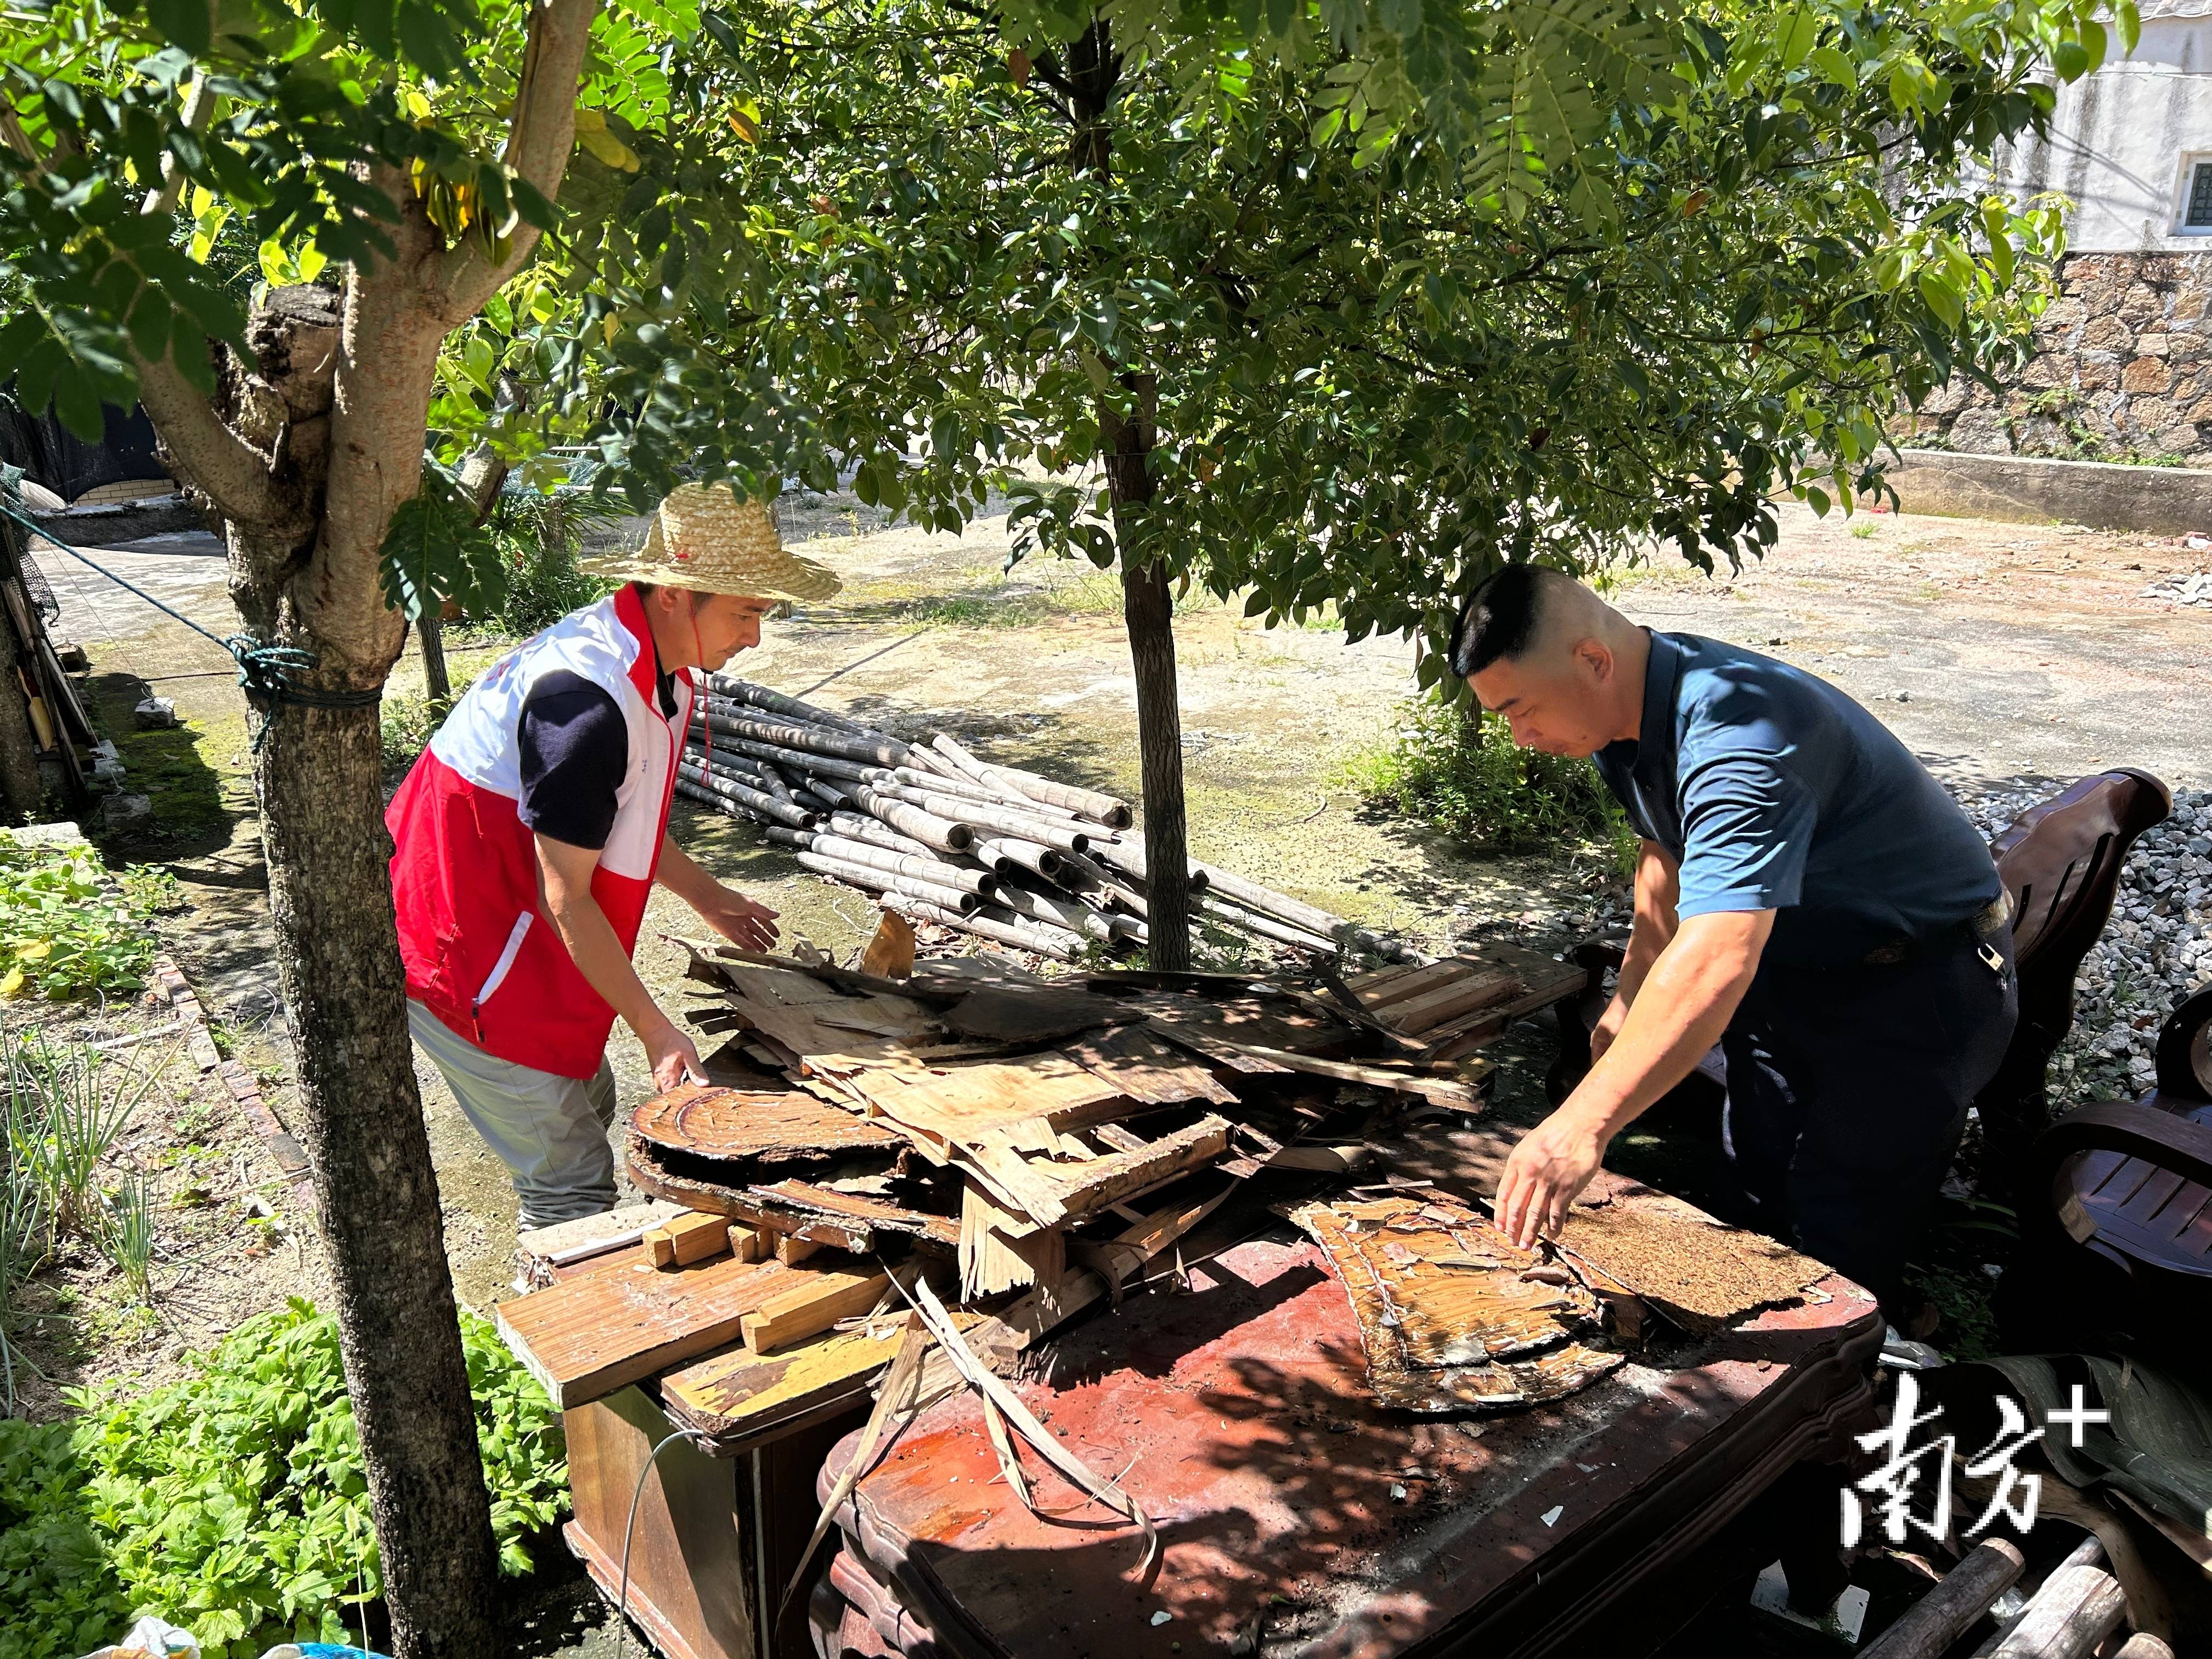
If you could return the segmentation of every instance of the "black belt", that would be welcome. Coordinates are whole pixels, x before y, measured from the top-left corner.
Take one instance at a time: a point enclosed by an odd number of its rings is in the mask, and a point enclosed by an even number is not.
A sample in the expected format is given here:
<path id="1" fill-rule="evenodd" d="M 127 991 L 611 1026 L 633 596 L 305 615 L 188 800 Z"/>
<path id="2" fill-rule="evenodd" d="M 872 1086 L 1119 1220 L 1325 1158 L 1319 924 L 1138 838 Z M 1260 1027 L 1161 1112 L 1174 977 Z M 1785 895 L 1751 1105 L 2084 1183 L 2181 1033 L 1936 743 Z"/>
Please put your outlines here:
<path id="1" fill-rule="evenodd" d="M 1861 958 L 1863 965 L 1894 965 L 1911 961 L 1941 948 L 1957 944 L 1982 947 L 1983 959 L 1996 971 L 2002 971 L 2002 956 L 1987 942 L 2010 927 L 2011 907 L 2008 893 L 2002 893 L 1982 908 L 1928 935 L 1902 938 L 1875 947 Z"/>

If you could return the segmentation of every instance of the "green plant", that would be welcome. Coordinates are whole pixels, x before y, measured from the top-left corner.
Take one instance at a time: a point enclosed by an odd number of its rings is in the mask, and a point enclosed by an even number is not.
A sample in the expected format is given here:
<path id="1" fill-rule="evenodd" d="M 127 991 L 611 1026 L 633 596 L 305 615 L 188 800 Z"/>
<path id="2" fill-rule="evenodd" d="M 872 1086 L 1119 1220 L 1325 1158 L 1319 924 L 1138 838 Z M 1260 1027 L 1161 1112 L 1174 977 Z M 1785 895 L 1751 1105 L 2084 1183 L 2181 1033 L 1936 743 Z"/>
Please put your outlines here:
<path id="1" fill-rule="evenodd" d="M 100 856 L 86 846 L 32 842 L 0 830 L 0 998 L 34 990 L 52 999 L 134 990 L 150 967 L 156 946 L 131 904 L 111 889 Z"/>
<path id="2" fill-rule="evenodd" d="M 115 872 L 117 881 L 131 908 L 142 917 L 173 914 L 186 908 L 189 902 L 181 883 L 171 869 L 161 865 L 141 864 L 128 866 Z"/>
<path id="3" fill-rule="evenodd" d="M 1851 525 L 1850 533 L 1853 538 L 1860 539 L 1869 539 L 1877 533 L 1878 526 L 1872 520 L 1863 520 Z"/>
<path id="4" fill-rule="evenodd" d="M 1616 844 L 1626 825 L 1589 762 L 1515 749 L 1504 720 L 1486 712 L 1474 718 L 1462 708 L 1425 697 L 1405 707 L 1395 741 L 1356 757 L 1344 768 L 1343 781 L 1364 797 L 1425 822 L 1455 840 L 1492 852 L 1515 854 L 1550 849 L 1566 841 Z"/>
<path id="5" fill-rule="evenodd" d="M 155 1205 L 153 1177 L 143 1170 L 127 1172 L 118 1188 L 110 1196 L 110 1215 L 101 1235 L 102 1246 L 109 1258 L 122 1273 L 133 1299 L 141 1308 L 152 1305 L 150 1270 L 156 1237 Z"/>
<path id="6" fill-rule="evenodd" d="M 579 559 L 588 503 L 569 498 L 517 492 L 501 495 L 486 524 L 508 569 L 505 593 L 489 617 L 508 636 L 520 638 L 533 635 L 572 611 L 600 599 L 617 585 L 582 570 Z"/>
<path id="7" fill-rule="evenodd" d="M 388 695 L 381 702 L 380 719 L 382 763 L 388 770 L 410 767 L 430 740 L 452 706 L 441 700 Z"/>
<path id="8" fill-rule="evenodd" d="M 29 1170 L 37 1189 L 43 1218 L 53 1237 L 79 1236 L 98 1243 L 103 1229 L 97 1182 L 100 1164 L 137 1106 L 159 1081 L 168 1058 L 151 1068 L 139 1068 L 95 1050 L 68 1045 L 33 1032 L 8 1048 L 5 1060 L 12 1163 Z"/>
<path id="9" fill-rule="evenodd" d="M 11 1610 L 0 1626 L 0 1659 L 66 1659 L 108 1640 L 132 1607 L 156 1607 L 200 1638 L 206 1659 L 239 1659 L 283 1640 L 347 1641 L 345 1607 L 376 1600 L 382 1589 L 357 1436 L 343 1382 L 335 1320 L 300 1300 L 240 1325 L 210 1353 L 185 1361 L 193 1376 L 133 1399 L 75 1396 L 85 1415 L 72 1425 L 0 1421 L 0 1597 Z M 486 1322 L 465 1314 L 462 1331 L 501 1568 L 513 1576 L 530 1571 L 529 1539 L 556 1521 L 565 1504 L 565 1452 L 556 1413 Z"/>

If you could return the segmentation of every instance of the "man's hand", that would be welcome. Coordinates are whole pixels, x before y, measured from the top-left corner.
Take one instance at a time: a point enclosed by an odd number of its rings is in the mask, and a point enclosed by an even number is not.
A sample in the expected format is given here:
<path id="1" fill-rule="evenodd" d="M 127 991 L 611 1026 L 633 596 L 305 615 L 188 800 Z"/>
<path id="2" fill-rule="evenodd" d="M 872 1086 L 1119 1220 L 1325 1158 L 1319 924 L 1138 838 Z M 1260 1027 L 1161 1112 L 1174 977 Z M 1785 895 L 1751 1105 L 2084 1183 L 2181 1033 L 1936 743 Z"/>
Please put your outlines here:
<path id="1" fill-rule="evenodd" d="M 780 934 L 775 921 L 778 913 L 717 884 L 713 893 L 702 896 L 702 901 L 694 907 L 705 922 L 727 939 L 744 949 L 766 952 Z"/>
<path id="2" fill-rule="evenodd" d="M 694 1042 L 665 1018 L 659 1024 L 641 1033 L 656 1091 L 665 1092 L 690 1080 L 704 1084 L 708 1079 Z"/>
<path id="3" fill-rule="evenodd" d="M 1602 1057 L 1619 1036 L 1627 1019 L 1631 1003 L 1617 994 L 1611 1000 L 1590 1033 L 1589 1042 L 1589 1059 L 1593 1066 Z"/>
<path id="4" fill-rule="evenodd" d="M 1540 1234 L 1555 1236 L 1563 1226 L 1572 1200 L 1583 1190 L 1600 1167 L 1605 1143 L 1581 1115 L 1564 1106 L 1528 1133 L 1510 1155 L 1495 1199 L 1495 1215 L 1500 1230 L 1520 1249 L 1532 1249 Z"/>

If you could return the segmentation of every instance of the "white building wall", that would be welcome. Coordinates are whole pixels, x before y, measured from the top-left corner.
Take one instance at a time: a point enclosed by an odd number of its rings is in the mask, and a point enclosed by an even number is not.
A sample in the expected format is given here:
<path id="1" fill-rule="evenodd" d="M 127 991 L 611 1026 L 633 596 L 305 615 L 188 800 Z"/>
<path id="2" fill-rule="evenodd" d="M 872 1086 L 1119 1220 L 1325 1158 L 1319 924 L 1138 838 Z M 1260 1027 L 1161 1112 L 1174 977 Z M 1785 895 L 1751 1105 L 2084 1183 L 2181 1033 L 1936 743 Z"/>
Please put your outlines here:
<path id="1" fill-rule="evenodd" d="M 2182 226 L 2191 164 L 2212 159 L 2212 15 L 2146 16 L 2136 51 L 2126 59 L 2109 61 L 2098 73 L 2058 88 L 2050 137 L 2010 147 L 1997 158 L 1997 181 L 2021 200 L 2054 191 L 2074 204 L 2066 218 L 2069 252 L 2212 252 L 2212 227 Z"/>

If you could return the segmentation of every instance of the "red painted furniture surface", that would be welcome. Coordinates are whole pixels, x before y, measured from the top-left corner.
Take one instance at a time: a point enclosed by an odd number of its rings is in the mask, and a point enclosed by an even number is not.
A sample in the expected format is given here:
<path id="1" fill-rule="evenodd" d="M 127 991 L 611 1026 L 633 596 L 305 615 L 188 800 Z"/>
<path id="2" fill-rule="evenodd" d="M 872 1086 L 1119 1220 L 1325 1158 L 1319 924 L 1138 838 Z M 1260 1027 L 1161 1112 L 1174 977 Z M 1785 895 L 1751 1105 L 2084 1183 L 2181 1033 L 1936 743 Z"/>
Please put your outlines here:
<path id="1" fill-rule="evenodd" d="M 1673 1571 L 1796 1460 L 1828 1450 L 1872 1404 L 1867 1377 L 1882 1327 L 1871 1299 L 1840 1277 L 1821 1280 L 1813 1301 L 1652 1355 L 1551 1408 L 1477 1419 L 1425 1419 L 1384 1411 L 1366 1394 L 1364 1362 L 1350 1304 L 1316 1247 L 1283 1230 L 1191 1268 L 1191 1293 L 1147 1295 L 1086 1322 L 1054 1344 L 1051 1380 L 1015 1384 L 1026 1406 L 1093 1468 L 1120 1478 L 1158 1526 L 1164 1555 L 1148 1582 L 1137 1582 L 1138 1534 L 1024 1454 L 1043 1519 L 1030 1514 L 1003 1483 L 973 1394 L 953 1395 L 921 1414 L 839 1512 L 848 1543 L 934 1635 L 939 1653 L 1030 1659 L 1165 1659 L 1207 1652 L 1291 1653 L 1346 1659 L 1449 1650 L 1528 1656 L 1581 1652 L 1625 1610 L 1665 1611 Z M 852 1455 L 849 1437 L 832 1451 L 821 1475 L 824 1497 Z"/>

